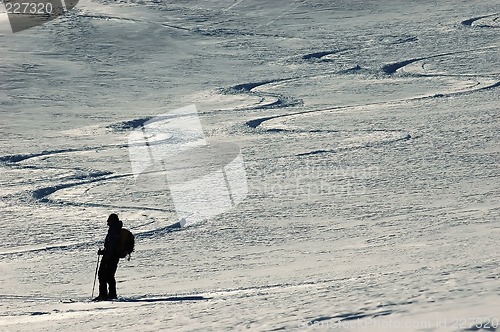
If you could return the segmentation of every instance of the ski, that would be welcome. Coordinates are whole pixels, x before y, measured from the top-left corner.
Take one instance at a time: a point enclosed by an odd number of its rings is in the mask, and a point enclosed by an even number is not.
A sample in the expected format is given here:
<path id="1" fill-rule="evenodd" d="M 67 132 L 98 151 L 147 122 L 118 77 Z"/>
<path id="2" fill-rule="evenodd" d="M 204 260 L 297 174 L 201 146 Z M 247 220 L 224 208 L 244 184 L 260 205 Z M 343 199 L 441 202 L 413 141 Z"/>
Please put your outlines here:
<path id="1" fill-rule="evenodd" d="M 64 299 L 59 302 L 67 304 L 76 303 L 109 303 L 132 302 L 171 302 L 194 301 L 208 300 L 211 299 L 206 297 L 200 296 L 172 296 L 170 297 L 119 297 L 116 299 L 103 300 L 95 301 L 92 299 Z"/>

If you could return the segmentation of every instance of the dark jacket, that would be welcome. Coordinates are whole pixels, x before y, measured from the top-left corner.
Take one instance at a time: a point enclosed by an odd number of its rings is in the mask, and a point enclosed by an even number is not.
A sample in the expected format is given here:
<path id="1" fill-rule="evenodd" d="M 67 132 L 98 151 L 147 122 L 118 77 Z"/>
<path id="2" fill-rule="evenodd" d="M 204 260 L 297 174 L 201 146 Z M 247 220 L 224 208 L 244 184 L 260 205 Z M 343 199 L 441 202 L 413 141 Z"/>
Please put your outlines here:
<path id="1" fill-rule="evenodd" d="M 104 246 L 103 258 L 111 258 L 115 259 L 119 258 L 118 249 L 119 240 L 120 234 L 123 224 L 121 220 L 114 220 L 109 222 L 109 227 L 108 232 L 105 239 Z"/>

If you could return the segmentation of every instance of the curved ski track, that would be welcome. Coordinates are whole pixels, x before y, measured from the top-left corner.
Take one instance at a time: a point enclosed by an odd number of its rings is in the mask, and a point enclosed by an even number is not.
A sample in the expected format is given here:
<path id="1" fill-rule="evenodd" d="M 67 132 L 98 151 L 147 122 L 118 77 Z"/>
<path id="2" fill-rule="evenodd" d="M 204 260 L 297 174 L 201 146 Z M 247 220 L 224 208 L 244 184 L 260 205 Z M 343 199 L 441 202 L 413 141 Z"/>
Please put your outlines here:
<path id="1" fill-rule="evenodd" d="M 253 130 L 259 129 L 259 132 L 276 133 L 291 135 L 295 133 L 306 133 L 327 134 L 342 131 L 340 127 L 335 130 L 308 130 L 276 128 L 271 127 L 265 128 L 260 127 L 263 123 L 276 119 L 325 112 L 337 109 L 354 109 L 358 107 L 365 106 L 392 104 L 399 102 L 415 101 L 424 99 L 448 97 L 492 89 L 500 87 L 500 74 L 450 74 L 420 73 L 405 71 L 405 74 L 415 77 L 444 77 L 467 78 L 474 77 L 478 79 L 486 78 L 490 81 L 499 79 L 495 82 L 483 84 L 479 82 L 474 86 L 462 91 L 437 92 L 431 95 L 417 96 L 399 100 L 375 102 L 370 104 L 336 107 L 301 111 L 284 114 L 268 115 L 245 121 L 245 126 Z M 288 82 L 313 77 L 313 76 L 298 77 L 266 80 L 255 82 L 242 83 L 221 91 L 225 93 L 255 94 L 263 98 L 274 95 L 263 91 L 266 85 Z M 400 70 L 414 63 L 423 61 L 463 54 L 467 54 L 488 49 L 498 48 L 496 45 L 488 48 L 448 52 L 433 55 L 417 57 L 386 64 L 381 67 L 382 74 L 392 76 Z M 318 51 L 306 54 L 301 57 L 302 60 L 319 60 L 324 63 L 331 60 L 322 58 L 332 54 L 339 54 L 351 50 L 347 48 L 334 50 Z M 419 137 L 402 131 L 401 137 L 381 142 L 371 142 L 359 148 L 368 148 L 383 145 L 408 141 Z M 352 148 L 326 149 L 320 149 L 295 155 L 304 156 L 325 153 L 334 153 L 353 150 Z M 247 108 L 253 110 L 257 109 L 266 110 L 270 108 L 285 108 L 299 105 L 275 102 L 262 106 L 258 105 Z M 479 22 L 487 18 L 495 22 L 499 21 L 496 13 L 466 20 L 460 23 L 467 26 L 472 26 L 474 22 Z M 397 44 L 418 41 L 418 36 L 411 36 L 406 38 L 400 38 L 391 42 L 391 44 Z M 356 65 L 355 67 L 345 70 L 336 72 L 337 75 L 350 74 L 360 70 L 362 66 Z M 286 96 L 288 100 L 297 100 L 290 96 Z M 473 26 L 494 27 L 489 25 L 477 25 Z M 373 131 L 387 130 L 381 128 Z M 256 88 L 262 88 L 255 92 Z"/>
<path id="2" fill-rule="evenodd" d="M 254 111 L 292 108 L 303 104 L 302 100 L 293 96 L 289 96 L 265 91 L 266 86 L 278 83 L 283 84 L 289 82 L 303 79 L 308 77 L 291 77 L 287 78 L 278 78 L 237 84 L 231 87 L 219 89 L 221 94 L 244 94 L 257 96 L 262 100 L 259 104 L 240 109 Z M 115 206 L 104 204 L 95 204 L 71 202 L 58 202 L 50 199 L 50 195 L 60 190 L 93 183 L 99 184 L 110 180 L 134 176 L 131 174 L 116 174 L 106 171 L 97 171 L 84 171 L 83 175 L 76 176 L 71 180 L 45 187 L 36 189 L 31 192 L 32 198 L 41 203 L 53 204 L 86 205 L 97 207 L 114 207 L 122 209 L 145 209 L 163 211 L 165 210 L 145 207 Z M 245 122 L 244 125 L 252 130 L 257 130 L 261 133 L 292 135 L 306 132 L 319 135 L 326 135 L 343 130 L 339 128 L 334 130 L 292 130 L 280 128 L 261 128 L 262 123 L 273 119 L 325 112 L 335 109 L 352 109 L 362 106 L 395 103 L 383 101 L 378 103 L 327 108 L 301 111 L 285 114 L 279 114 L 260 116 Z M 122 149 L 128 146 L 123 145 L 104 145 L 96 147 L 90 147 L 59 149 L 49 151 L 45 150 L 37 153 L 0 156 L 0 164 L 5 167 L 16 168 L 36 168 L 39 166 L 29 165 L 30 159 L 41 157 L 50 157 L 55 155 L 77 153 L 94 150 L 115 149 Z M 319 147 L 314 150 L 294 155 L 298 157 L 327 153 L 336 153 L 397 143 L 407 142 L 418 137 L 403 130 L 398 130 L 399 136 L 395 138 L 383 141 L 369 142 L 357 147 L 332 149 L 323 149 Z M 411 58 L 383 65 L 380 69 L 382 75 L 395 75 L 401 69 L 411 64 L 421 61 L 474 52 L 478 50 L 465 50 Z M 461 22 L 463 26 L 471 27 L 498 28 L 498 13 L 468 19 Z M 0 252 L 1 255 L 47 250 L 76 249 L 96 243 L 85 242 L 79 243 L 44 246 L 28 249 Z M 437 98 L 480 91 L 500 87 L 500 80 L 495 83 L 458 92 L 440 93 L 431 96 L 407 98 L 398 102 L 417 100 L 428 98 Z M 202 29 L 194 29 L 163 24 L 165 27 L 178 29 L 206 35 L 240 35 L 245 33 L 238 31 L 216 29 L 212 30 Z M 141 126 L 152 117 L 145 117 L 108 125 L 107 128 L 119 131 L 127 131 Z M 300 56 L 302 60 L 311 60 L 331 61 L 323 58 L 333 54 L 341 54 L 350 50 L 348 47 L 340 49 L 313 52 Z M 172 231 L 179 228 L 177 224 L 136 234 L 139 237 L 147 237 Z M 137 22 L 137 20 L 107 16 L 78 14 L 82 18 L 100 20 L 122 20 L 128 22 Z M 360 65 L 334 73 L 338 75 L 351 74 L 361 70 Z M 391 43 L 397 44 L 418 41 L 418 36 L 397 39 Z M 441 77 L 450 76 L 463 77 L 467 75 L 436 74 L 422 74 L 412 73 L 417 76 Z M 371 131 L 396 131 L 383 128 L 378 128 Z M 269 35 L 251 33 L 252 36 L 259 35 L 269 37 Z M 330 319 L 339 317 L 333 316 L 326 318 L 315 319 Z M 9 199 L 12 195 L 2 197 Z M 482 78 L 480 73 L 475 77 Z M 271 37 L 284 37 L 272 35 Z"/>
<path id="3" fill-rule="evenodd" d="M 42 203 L 60 204 L 80 206 L 105 207 L 110 207 L 124 209 L 135 209 L 139 208 L 144 210 L 161 211 L 170 211 L 164 209 L 145 207 L 115 206 L 108 204 L 86 203 L 81 203 L 66 201 L 59 201 L 51 200 L 49 196 L 54 193 L 60 190 L 92 183 L 103 183 L 110 180 L 131 177 L 135 175 L 131 173 L 121 174 L 117 174 L 107 171 L 101 171 L 82 169 L 77 167 L 69 168 L 78 173 L 70 176 L 65 177 L 64 182 L 42 187 L 33 190 L 28 194 L 35 200 Z M 68 170 L 68 168 L 63 167 L 45 166 L 41 166 L 30 164 L 31 159 L 42 158 L 49 158 L 55 156 L 69 154 L 76 154 L 89 151 L 101 151 L 113 149 L 124 149 L 130 146 L 127 144 L 109 144 L 98 146 L 86 146 L 79 148 L 73 148 L 49 150 L 27 154 L 17 154 L 0 156 L 0 166 L 16 169 L 42 169 Z M 153 117 L 147 117 L 111 123 L 105 126 L 106 129 L 110 129 L 118 132 L 123 131 L 129 131 L 142 126 Z M 166 140 L 158 140 L 152 143 L 154 145 L 161 144 Z M 7 199 L 11 199 L 13 195 L 11 194 L 3 197 Z"/>
<path id="4" fill-rule="evenodd" d="M 461 22 L 462 25 L 470 27 L 489 28 L 500 28 L 500 22 L 499 17 L 500 17 L 498 13 L 494 13 L 492 14 L 484 15 L 468 19 Z"/>

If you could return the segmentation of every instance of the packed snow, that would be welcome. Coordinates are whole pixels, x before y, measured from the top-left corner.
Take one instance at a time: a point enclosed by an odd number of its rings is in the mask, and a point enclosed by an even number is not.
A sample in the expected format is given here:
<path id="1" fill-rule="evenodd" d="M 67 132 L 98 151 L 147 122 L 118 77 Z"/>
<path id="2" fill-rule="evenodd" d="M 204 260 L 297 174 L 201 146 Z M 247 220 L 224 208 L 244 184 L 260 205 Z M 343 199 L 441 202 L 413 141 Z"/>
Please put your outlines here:
<path id="1" fill-rule="evenodd" d="M 0 331 L 194 331 L 286 331 L 319 330 L 354 331 L 459 331 L 500 330 L 500 161 L 500 3 L 496 1 L 437 1 L 204 0 L 80 0 L 75 8 L 51 22 L 12 34 L 4 6 L 0 4 L 0 115 L 2 119 L 0 143 L 0 214 Z M 136 249 L 130 261 L 122 259 L 116 273 L 119 301 L 90 302 L 98 251 L 107 232 L 106 217 L 115 212 L 136 237 Z M 189 150 L 169 169 L 170 155 L 143 169 L 132 161 L 143 141 L 131 139 L 153 128 L 156 147 L 203 138 L 211 158 Z M 199 119 L 164 130 L 159 120 L 194 104 Z M 182 126 L 188 123 L 196 127 L 188 136 Z"/>

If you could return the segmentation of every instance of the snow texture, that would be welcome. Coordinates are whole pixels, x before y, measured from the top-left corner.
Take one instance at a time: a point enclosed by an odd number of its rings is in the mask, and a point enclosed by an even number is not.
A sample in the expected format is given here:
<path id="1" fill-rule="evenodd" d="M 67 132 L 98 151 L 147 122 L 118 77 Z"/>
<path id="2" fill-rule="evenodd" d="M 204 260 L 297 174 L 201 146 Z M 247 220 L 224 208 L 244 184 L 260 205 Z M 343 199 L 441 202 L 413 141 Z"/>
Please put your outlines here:
<path id="1" fill-rule="evenodd" d="M 441 1 L 211 0 L 82 0 L 65 15 L 34 28 L 12 34 L 6 12 L 0 13 L 0 172 L 0 331 L 231 331 L 236 330 L 269 331 L 335 330 L 340 331 L 499 331 L 500 319 L 500 166 L 500 5 L 498 1 L 445 0 Z M 239 147 L 246 185 L 230 209 L 224 209 L 193 225 L 179 219 L 169 184 L 177 181 L 155 167 L 137 178 L 129 158 L 129 136 L 160 115 L 195 104 L 205 138 Z M 106 217 L 116 212 L 136 237 L 136 249 L 130 261 L 121 260 L 117 274 L 119 301 L 89 303 L 97 260 L 96 252 L 106 235 Z M 186 163 L 186 174 L 196 174 L 197 166 Z M 210 157 L 203 168 L 221 166 Z"/>

